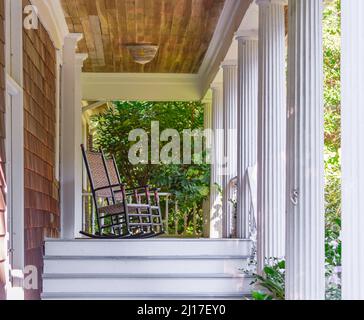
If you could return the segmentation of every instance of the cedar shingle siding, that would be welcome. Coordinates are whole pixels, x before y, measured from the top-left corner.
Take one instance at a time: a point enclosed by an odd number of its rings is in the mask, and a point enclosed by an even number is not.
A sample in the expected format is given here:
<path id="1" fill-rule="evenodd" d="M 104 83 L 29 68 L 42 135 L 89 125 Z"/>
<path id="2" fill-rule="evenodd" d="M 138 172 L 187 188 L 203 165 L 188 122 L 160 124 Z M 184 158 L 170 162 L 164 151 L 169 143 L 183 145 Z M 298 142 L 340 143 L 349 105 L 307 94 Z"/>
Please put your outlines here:
<path id="1" fill-rule="evenodd" d="M 5 244 L 5 213 L 6 205 L 5 201 L 6 197 L 5 190 L 6 185 L 5 174 L 5 163 L 6 159 L 5 154 L 5 33 L 4 31 L 5 27 L 5 23 L 4 0 L 0 0 L 0 300 L 5 298 L 5 291 L 4 287 L 5 283 L 5 272 L 4 268 L 5 266 L 6 252 L 4 252 Z"/>
<path id="2" fill-rule="evenodd" d="M 48 33 L 40 22 L 38 30 L 24 30 L 23 37 L 24 53 L 23 57 L 24 69 L 24 130 L 25 148 L 24 152 L 25 172 L 25 264 L 38 266 L 39 285 L 42 271 L 43 242 L 45 237 L 58 237 L 60 227 L 58 185 L 54 177 L 55 159 L 56 98 L 56 51 Z M 26 294 L 26 299 L 38 299 L 41 287 L 39 291 L 29 290 Z M 23 5 L 29 4 L 29 0 L 23 0 Z"/>

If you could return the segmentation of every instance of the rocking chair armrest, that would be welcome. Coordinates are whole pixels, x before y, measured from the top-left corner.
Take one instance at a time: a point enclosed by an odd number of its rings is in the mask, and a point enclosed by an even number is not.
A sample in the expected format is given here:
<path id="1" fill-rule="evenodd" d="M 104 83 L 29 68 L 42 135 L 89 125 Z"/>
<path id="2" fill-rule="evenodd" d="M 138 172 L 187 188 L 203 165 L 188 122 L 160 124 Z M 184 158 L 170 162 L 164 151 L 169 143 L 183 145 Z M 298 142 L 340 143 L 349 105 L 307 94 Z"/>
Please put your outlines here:
<path id="1" fill-rule="evenodd" d="M 143 190 L 150 189 L 150 186 L 148 185 L 144 186 L 137 186 L 132 188 L 128 188 L 124 190 L 127 192 L 133 191 L 132 192 L 136 190 Z"/>
<path id="2" fill-rule="evenodd" d="M 160 192 L 161 190 L 161 188 L 151 188 L 151 187 L 147 185 L 148 186 L 142 186 L 131 188 L 125 189 L 125 191 L 129 194 L 130 194 L 136 190 L 138 191 L 139 190 L 149 190 L 149 191 L 154 193 L 156 192 Z"/>

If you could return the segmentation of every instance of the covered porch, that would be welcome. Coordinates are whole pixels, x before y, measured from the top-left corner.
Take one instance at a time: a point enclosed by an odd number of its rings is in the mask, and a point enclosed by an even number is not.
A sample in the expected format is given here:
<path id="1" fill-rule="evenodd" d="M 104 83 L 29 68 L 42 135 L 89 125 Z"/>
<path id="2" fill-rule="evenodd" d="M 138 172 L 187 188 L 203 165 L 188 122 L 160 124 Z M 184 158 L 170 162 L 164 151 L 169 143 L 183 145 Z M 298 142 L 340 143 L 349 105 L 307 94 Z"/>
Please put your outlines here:
<path id="1" fill-rule="evenodd" d="M 64 121 L 61 114 L 61 132 L 67 133 L 60 142 L 61 171 L 70 173 L 69 164 L 73 162 L 75 167 L 71 177 L 63 180 L 73 182 L 72 188 L 67 188 L 67 194 L 61 195 L 61 203 L 66 207 L 62 210 L 68 217 L 63 217 L 63 236 L 70 238 L 79 237 L 79 231 L 86 227 L 85 215 L 91 215 L 85 212 L 85 198 L 91 196 L 84 192 L 87 188 L 87 176 L 82 166 L 80 144 L 88 145 L 90 138 L 90 118 L 106 109 L 112 107 L 112 101 L 203 101 L 204 105 L 205 129 L 214 131 L 213 120 L 223 122 L 223 101 L 217 101 L 212 89 L 217 84 L 222 91 L 225 63 L 229 67 L 235 65 L 237 70 L 238 43 L 235 39 L 238 30 L 253 28 L 257 29 L 258 12 L 255 6 L 249 9 L 250 2 L 215 1 L 211 2 L 198 1 L 194 3 L 187 1 L 178 2 L 168 5 L 164 2 L 126 4 L 106 6 L 102 3 L 87 6 L 69 1 L 62 1 L 62 8 L 70 34 L 65 37 L 63 51 L 65 60 L 73 59 L 69 71 L 63 70 L 64 91 L 70 92 L 73 88 L 77 88 L 73 95 L 67 95 L 61 110 L 65 114 Z M 222 187 L 223 165 L 223 144 L 213 147 L 214 141 L 225 139 L 222 126 L 216 130 L 216 139 L 213 133 L 207 140 L 205 150 L 210 153 L 216 149 L 216 167 L 211 180 L 213 199 L 204 203 L 204 231 L 194 236 L 208 238 L 231 238 L 231 234 L 224 234 L 223 229 L 236 229 L 235 223 L 224 218 L 221 207 L 218 212 L 210 213 L 219 207 L 216 203 L 221 197 L 217 195 L 216 186 Z M 149 44 L 160 43 L 155 57 L 148 64 L 138 64 L 128 48 L 129 43 Z M 236 187 L 236 170 L 230 174 L 228 183 L 231 195 Z M 232 96 L 237 95 L 237 74 L 231 74 L 230 79 L 233 91 Z M 171 204 L 166 200 L 163 209 L 164 217 L 167 218 Z M 114 15 L 119 19 L 126 14 L 126 22 L 112 24 Z M 197 54 L 186 49 L 194 46 L 199 48 Z M 162 194 L 163 199 L 174 197 L 167 192 Z M 213 117 L 214 102 L 217 109 L 222 109 Z M 237 98 L 232 102 L 233 108 L 237 109 Z M 233 132 L 233 139 L 237 144 L 237 133 Z M 173 229 L 173 220 L 165 229 Z M 178 204 L 173 203 L 173 209 L 178 211 Z M 73 107 L 76 102 L 79 106 L 81 101 L 82 108 Z M 244 15 L 249 17 L 246 22 L 242 22 Z M 174 227 L 174 232 L 168 236 L 178 235 Z M 145 23 L 141 23 L 141 16 L 145 17 Z M 133 10 L 138 13 L 135 17 Z"/>
<path id="2" fill-rule="evenodd" d="M 207 280 L 215 290 L 199 291 L 200 296 L 218 294 L 217 278 L 232 278 L 233 287 L 228 290 L 227 297 L 237 294 L 243 296 L 249 292 L 243 266 L 256 251 L 258 273 L 262 271 L 271 258 L 287 258 L 287 297 L 292 298 L 320 299 L 324 297 L 324 213 L 323 190 L 323 147 L 322 54 L 322 42 L 320 36 L 322 4 L 311 2 L 307 7 L 302 3 L 292 2 L 290 21 L 286 1 L 227 1 L 201 2 L 177 1 L 171 9 L 166 3 L 136 3 L 133 7 L 101 4 L 89 5 L 76 4 L 72 1 L 62 1 L 62 7 L 70 33 L 64 39 L 62 76 L 64 97 L 61 109 L 61 131 L 63 135 L 60 142 L 62 230 L 60 242 L 46 242 L 46 268 L 48 264 L 48 247 L 66 240 L 76 247 L 79 240 L 84 244 L 82 252 L 89 246 L 97 245 L 90 240 L 80 240 L 79 231 L 84 229 L 82 193 L 83 172 L 79 145 L 87 140 L 87 115 L 102 104 L 117 100 L 132 101 L 186 101 L 201 100 L 205 102 L 205 129 L 212 129 L 210 150 L 212 154 L 211 196 L 205 210 L 206 222 L 204 236 L 211 239 L 192 242 L 206 253 L 212 243 L 235 247 L 242 257 L 242 266 L 232 272 L 230 258 L 216 249 L 215 255 L 224 261 L 224 268 L 215 274 L 206 274 L 203 267 L 197 268 L 194 277 Z M 109 277 L 127 277 L 128 273 L 94 276 L 92 272 L 83 274 L 60 274 L 53 270 L 44 275 L 44 298 L 63 293 L 61 283 L 86 277 L 90 283 L 101 282 Z M 155 58 L 145 65 L 137 65 L 126 45 L 131 43 L 159 44 L 159 48 Z M 289 41 L 289 103 L 292 109 L 287 120 L 285 68 L 285 46 L 287 32 Z M 175 277 L 188 279 L 191 275 L 171 273 L 161 265 L 159 278 L 173 278 L 169 285 L 177 288 Z M 163 242 L 175 247 L 175 239 L 158 239 L 147 243 L 158 248 Z M 305 82 L 312 90 L 292 85 L 306 76 Z M 303 220 L 292 220 L 288 211 L 296 212 Z M 165 258 L 169 251 L 158 250 L 159 255 Z M 192 247 L 183 239 L 184 247 L 193 252 Z M 64 290 L 74 290 L 82 296 L 82 292 L 65 285 Z M 306 18 L 310 20 L 311 28 L 301 22 Z M 187 261 L 188 256 L 178 253 L 180 259 Z M 301 152 L 311 154 L 309 158 L 300 157 Z M 136 275 L 149 279 L 148 272 Z M 182 287 L 183 292 L 188 295 L 189 288 Z M 307 41 L 301 48 L 296 42 Z M 171 296 L 179 296 L 176 292 L 169 291 Z M 155 17 L 152 13 L 157 11 L 162 15 Z M 132 243 L 136 246 L 143 246 L 142 242 Z M 241 249 L 247 242 L 251 247 Z M 305 239 L 317 239 L 309 243 Z M 308 36 L 301 39 L 302 32 Z M 106 293 L 107 287 L 99 291 Z"/>
<path id="3" fill-rule="evenodd" d="M 39 22 L 48 34 L 55 49 L 55 115 L 55 181 L 59 182 L 59 191 L 57 231 L 39 235 L 45 242 L 41 291 L 43 299 L 242 299 L 251 295 L 251 276 L 245 272 L 251 259 L 255 257 L 257 263 L 256 270 L 260 274 L 272 258 L 286 259 L 286 300 L 323 300 L 325 296 L 324 126 L 323 99 L 322 0 L 174 0 L 114 1 L 100 0 L 80 1 L 68 0 L 52 1 L 32 0 L 31 4 L 37 11 Z M 168 193 L 161 194 L 166 200 L 162 211 L 167 235 L 156 239 L 98 240 L 81 237 L 80 231 L 94 232 L 94 209 L 90 204 L 80 145 L 88 145 L 90 116 L 114 101 L 204 101 L 205 127 L 211 133 L 205 147 L 211 154 L 211 194 L 204 204 L 204 230 L 188 239 L 174 228 L 169 216 Z M 361 25 L 356 13 L 364 11 L 364 6 L 357 0 L 343 0 L 343 178 L 343 295 L 345 299 L 364 299 L 364 278 L 359 275 L 364 263 L 361 209 L 363 204 L 359 194 L 363 172 L 359 164 L 363 149 L 361 141 L 360 81 L 363 64 L 356 52 L 361 52 L 364 40 L 357 32 Z M 29 74 L 27 62 L 20 58 L 22 49 L 32 38 L 11 37 L 14 51 L 8 52 L 12 67 L 8 70 L 7 87 L 15 102 L 23 108 L 23 99 L 16 96 L 23 90 L 23 67 Z M 24 270 L 24 215 L 14 213 L 9 221 L 12 227 L 10 255 L 15 270 Z M 138 64 L 127 46 L 137 44 L 158 46 L 158 52 L 148 64 Z M 10 207 L 17 208 L 24 203 L 24 178 L 15 176 L 12 187 L 21 186 L 20 202 L 11 198 Z M 22 4 L 12 0 L 12 27 L 23 13 Z M 24 151 L 16 149 L 17 159 L 9 172 L 24 169 Z M 24 128 L 18 125 L 11 129 L 12 136 L 19 136 Z M 11 287 L 22 288 L 23 282 L 12 281 Z M 143 58 L 147 53 L 143 48 L 138 58 Z"/>
<path id="4" fill-rule="evenodd" d="M 62 213 L 61 240 L 46 240 L 45 248 L 43 286 L 43 299 L 69 298 L 120 299 L 128 298 L 169 299 L 187 298 L 206 299 L 241 299 L 250 294 L 251 277 L 244 273 L 252 254 L 253 244 L 251 238 L 233 235 L 237 223 L 223 216 L 221 195 L 217 193 L 216 185 L 223 186 L 216 176 L 211 179 L 214 194 L 212 200 L 205 199 L 202 232 L 197 232 L 194 219 L 179 229 L 173 225 L 178 222 L 170 219 L 170 211 L 178 211 L 178 203 L 173 202 L 173 194 L 161 192 L 165 234 L 157 239 L 139 240 L 89 240 L 80 236 L 80 230 L 91 232 L 95 231 L 95 217 L 90 194 L 86 192 L 88 183 L 79 144 L 89 145 L 90 135 L 90 117 L 112 106 L 112 101 L 204 101 L 205 129 L 213 129 L 213 100 L 217 96 L 209 89 L 213 82 L 222 88 L 224 75 L 221 62 L 226 60 L 228 69 L 237 63 L 238 48 L 235 37 L 245 15 L 250 9 L 250 18 L 257 29 L 257 8 L 249 9 L 251 3 L 244 1 L 186 1 L 170 3 L 156 1 L 103 7 L 102 2 L 96 2 L 96 7 L 77 4 L 77 11 L 73 1 L 62 1 L 62 7 L 70 33 L 65 39 L 63 49 L 63 92 L 74 93 L 65 95 L 61 108 L 60 121 L 60 131 L 64 133 L 60 140 L 61 186 L 60 200 Z M 156 56 L 149 64 L 138 65 L 124 44 L 134 42 L 160 44 Z M 233 87 L 232 98 L 237 94 L 237 73 L 232 73 L 229 80 Z M 127 10 L 126 25 L 122 22 L 112 25 L 114 13 L 120 19 L 124 14 L 123 10 Z M 215 121 L 222 121 L 223 101 L 215 101 L 215 108 L 222 110 L 215 117 Z M 128 24 L 133 23 L 133 10 L 146 18 L 144 28 L 140 16 L 136 15 L 136 30 Z M 236 172 L 229 175 L 230 194 L 234 193 Z M 214 137 L 210 137 L 205 148 L 211 153 Z M 221 145 L 216 156 L 222 158 L 224 150 Z M 198 52 L 188 51 L 189 47 L 199 48 Z M 230 106 L 237 110 L 237 99 Z M 216 170 L 221 170 L 224 164 L 220 163 Z M 187 235 L 187 228 L 195 230 Z M 223 127 L 215 136 L 221 136 Z M 148 4 L 153 7 L 149 13 Z M 95 48 L 88 45 L 95 42 Z M 223 177 L 222 171 L 218 176 Z"/>

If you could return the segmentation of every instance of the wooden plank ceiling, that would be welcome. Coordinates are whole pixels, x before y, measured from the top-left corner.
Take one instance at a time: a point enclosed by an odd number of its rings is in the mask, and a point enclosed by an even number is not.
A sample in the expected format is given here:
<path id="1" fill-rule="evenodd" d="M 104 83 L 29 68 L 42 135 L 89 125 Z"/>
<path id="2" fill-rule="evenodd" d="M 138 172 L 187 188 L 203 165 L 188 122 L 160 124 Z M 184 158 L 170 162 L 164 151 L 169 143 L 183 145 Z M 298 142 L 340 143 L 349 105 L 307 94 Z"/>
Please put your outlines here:
<path id="1" fill-rule="evenodd" d="M 84 72 L 134 72 L 165 73 L 198 73 L 200 67 L 213 35 L 224 4 L 225 0 L 61 0 L 70 32 L 83 33 L 85 38 L 79 42 L 78 50 L 82 53 L 88 53 L 89 57 L 84 65 Z M 156 58 L 150 63 L 144 66 L 138 64 L 134 62 L 124 45 L 130 43 L 152 43 L 160 46 Z"/>

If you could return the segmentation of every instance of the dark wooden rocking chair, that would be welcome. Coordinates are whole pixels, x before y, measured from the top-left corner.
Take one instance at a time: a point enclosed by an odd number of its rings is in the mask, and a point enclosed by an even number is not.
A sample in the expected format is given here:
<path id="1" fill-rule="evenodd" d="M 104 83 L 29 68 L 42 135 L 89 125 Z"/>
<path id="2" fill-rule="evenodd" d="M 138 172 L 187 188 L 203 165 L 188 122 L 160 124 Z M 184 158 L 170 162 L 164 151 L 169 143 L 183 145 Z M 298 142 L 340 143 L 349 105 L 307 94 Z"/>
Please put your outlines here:
<path id="1" fill-rule="evenodd" d="M 107 239 L 140 238 L 146 238 L 155 237 L 164 233 L 163 223 L 161 214 L 158 189 L 151 190 L 149 186 L 138 187 L 130 189 L 126 188 L 125 184 L 121 183 L 119 172 L 114 157 L 107 159 L 103 152 L 86 151 L 84 146 L 81 144 L 82 153 L 90 183 L 92 195 L 96 209 L 96 219 L 98 230 L 95 235 L 82 231 L 80 233 L 90 238 Z M 151 192 L 155 195 L 152 202 Z"/>

